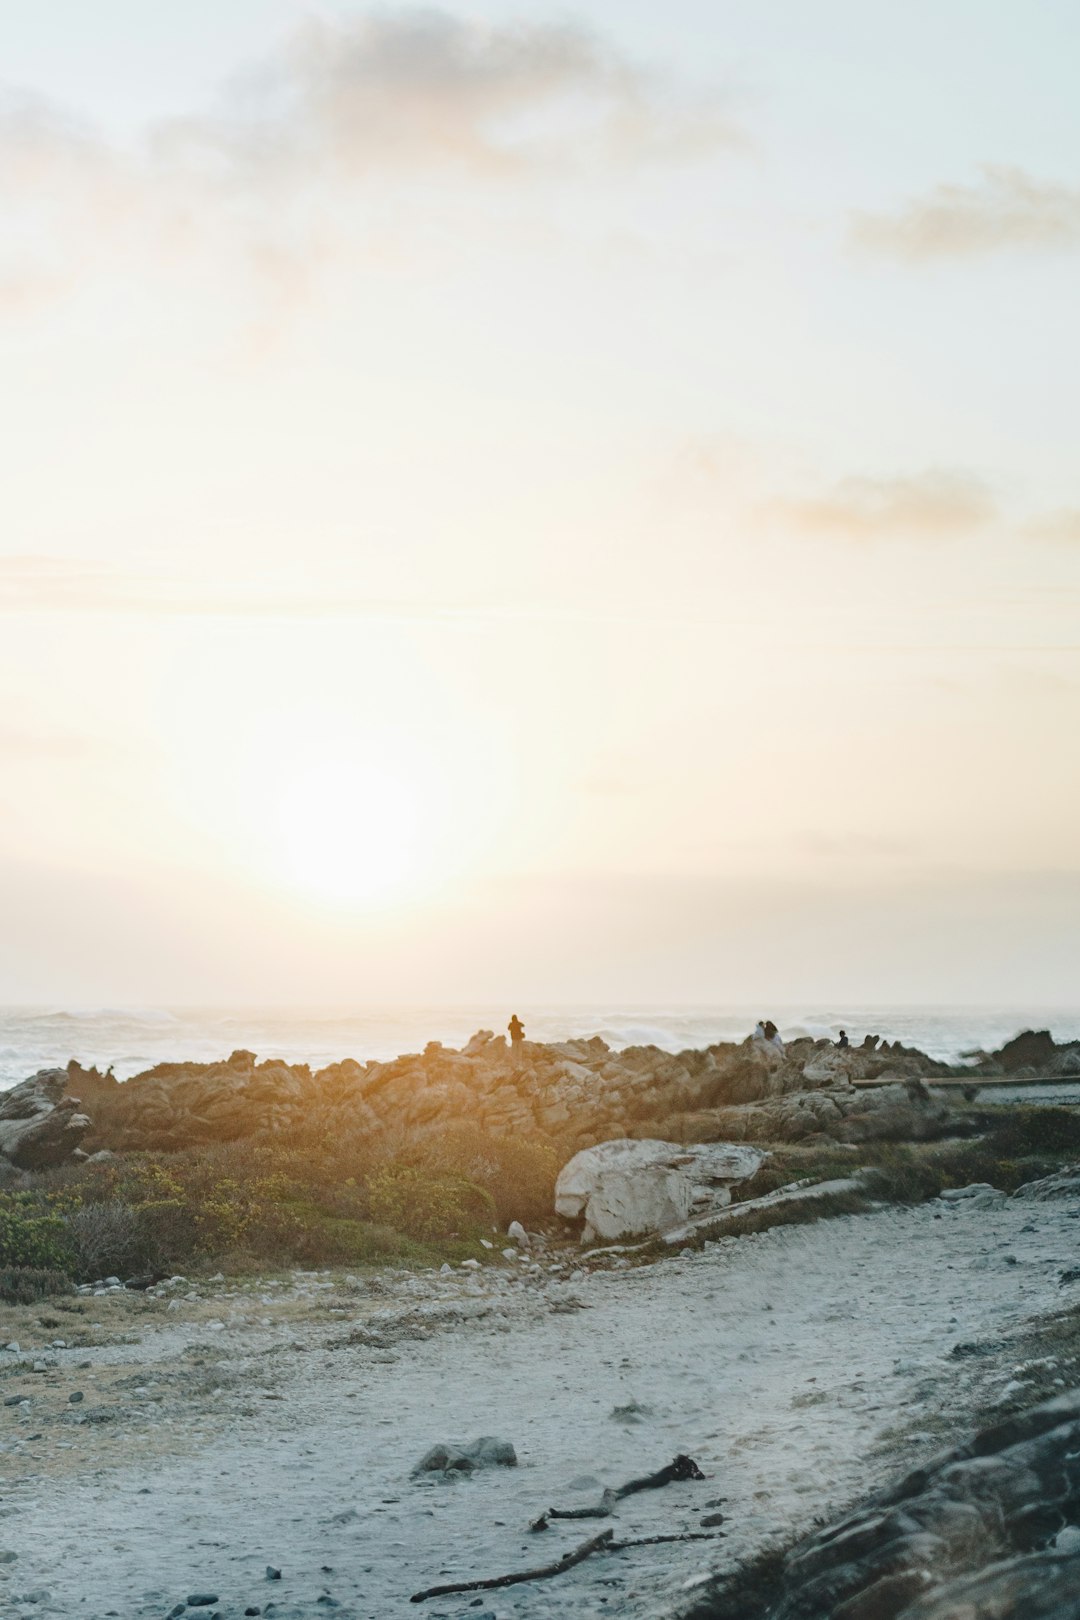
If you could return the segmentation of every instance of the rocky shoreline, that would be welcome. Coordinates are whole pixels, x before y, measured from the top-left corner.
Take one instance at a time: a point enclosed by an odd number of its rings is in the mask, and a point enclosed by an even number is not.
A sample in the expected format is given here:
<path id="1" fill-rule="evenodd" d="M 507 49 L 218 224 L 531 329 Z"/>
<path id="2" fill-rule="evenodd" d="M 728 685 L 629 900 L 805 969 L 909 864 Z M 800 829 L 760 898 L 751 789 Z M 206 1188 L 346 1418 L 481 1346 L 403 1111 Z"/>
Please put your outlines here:
<path id="1" fill-rule="evenodd" d="M 913 1049 L 871 1037 L 859 1047 L 842 1050 L 829 1041 L 797 1040 L 784 1051 L 754 1038 L 671 1055 L 654 1046 L 613 1050 L 599 1037 L 525 1046 L 521 1066 L 514 1065 L 505 1039 L 481 1030 L 459 1051 L 435 1043 L 389 1062 L 345 1060 L 314 1072 L 306 1065 L 267 1061 L 241 1050 L 219 1063 L 162 1064 L 123 1082 L 72 1060 L 65 1069 L 46 1070 L 0 1097 L 0 1156 L 21 1168 L 41 1168 L 86 1153 L 176 1149 L 305 1127 L 419 1138 L 465 1120 L 492 1135 L 537 1134 L 550 1138 L 566 1160 L 580 1149 L 611 1139 L 653 1138 L 677 1143 L 928 1140 L 955 1128 L 955 1116 L 933 1081 L 1002 1077 L 1061 1079 L 1080 1074 L 1080 1043 L 1058 1045 L 1047 1032 L 1026 1032 L 997 1051 L 956 1068 Z"/>

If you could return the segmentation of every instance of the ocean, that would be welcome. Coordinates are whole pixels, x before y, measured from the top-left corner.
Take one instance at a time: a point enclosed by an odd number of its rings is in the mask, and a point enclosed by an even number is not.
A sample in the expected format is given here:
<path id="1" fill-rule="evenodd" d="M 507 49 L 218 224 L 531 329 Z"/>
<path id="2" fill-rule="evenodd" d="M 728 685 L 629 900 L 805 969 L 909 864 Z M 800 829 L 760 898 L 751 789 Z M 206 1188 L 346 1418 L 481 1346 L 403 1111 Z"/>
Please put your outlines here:
<path id="1" fill-rule="evenodd" d="M 548 1041 L 599 1034 L 614 1048 L 649 1043 L 670 1051 L 702 1047 L 721 1040 L 741 1040 L 761 1017 L 773 1017 L 786 1039 L 805 1034 L 834 1037 L 842 1026 L 856 1044 L 868 1031 L 915 1046 L 935 1057 L 951 1061 L 976 1048 L 992 1049 L 1025 1027 L 1049 1028 L 1058 1040 L 1080 1039 L 1080 1009 L 897 1007 L 862 1008 L 731 1006 L 677 1008 L 593 1006 L 533 1007 L 520 1003 L 516 1008 L 487 1006 L 366 1009 L 59 1007 L 8 1007 L 0 1009 L 0 1089 L 8 1088 L 41 1068 L 65 1065 L 71 1057 L 127 1078 L 161 1061 L 222 1059 L 237 1047 L 252 1050 L 260 1057 L 310 1063 L 315 1068 L 344 1058 L 383 1059 L 421 1050 L 430 1039 L 459 1047 L 479 1028 L 503 1031 L 511 1011 L 521 1014 L 529 1039 Z"/>

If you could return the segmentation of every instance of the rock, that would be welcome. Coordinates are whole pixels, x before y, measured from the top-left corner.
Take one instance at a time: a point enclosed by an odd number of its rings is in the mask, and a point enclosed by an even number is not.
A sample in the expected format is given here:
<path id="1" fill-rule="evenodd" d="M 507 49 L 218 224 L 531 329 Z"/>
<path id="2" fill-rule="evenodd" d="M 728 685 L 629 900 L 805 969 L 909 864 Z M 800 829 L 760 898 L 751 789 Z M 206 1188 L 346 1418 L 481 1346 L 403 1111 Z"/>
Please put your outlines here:
<path id="1" fill-rule="evenodd" d="M 192 1608 L 203 1607 L 208 1607 L 219 1601 L 218 1594 L 200 1593 L 195 1593 L 187 1597 L 186 1602 L 188 1606 Z"/>
<path id="2" fill-rule="evenodd" d="M 970 1209 L 983 1210 L 1003 1207 L 1007 1201 L 1007 1194 L 987 1183 L 975 1183 L 961 1188 L 948 1188 L 941 1191 L 940 1197 L 944 1202 Z"/>
<path id="3" fill-rule="evenodd" d="M 78 1100 L 65 1095 L 68 1079 L 66 1071 L 59 1069 L 43 1070 L 0 1096 L 0 1154 L 19 1169 L 38 1170 L 60 1166 L 70 1161 L 91 1126 L 90 1118 L 80 1112 Z"/>
<path id="4" fill-rule="evenodd" d="M 479 1468 L 494 1466 L 517 1467 L 516 1451 L 511 1443 L 494 1437 L 482 1436 L 468 1445 L 440 1444 L 433 1446 L 411 1471 L 414 1478 L 426 1473 L 443 1474 L 469 1474 Z"/>
<path id="5" fill-rule="evenodd" d="M 746 1180 L 758 1170 L 767 1156 L 760 1150 L 730 1143 L 704 1144 L 692 1147 L 651 1139 L 624 1139 L 601 1143 L 578 1154 L 562 1169 L 555 1187 L 555 1211 L 566 1219 L 584 1221 L 584 1240 L 612 1242 L 628 1237 L 669 1230 L 686 1222 L 695 1206 L 721 1206 L 730 1201 L 730 1186 Z"/>
<path id="6" fill-rule="evenodd" d="M 1029 1068 L 1037 1072 L 1046 1069 L 1052 1062 L 1058 1049 L 1049 1031 L 1028 1031 L 1023 1032 L 1002 1046 L 994 1056 L 1005 1072 L 1011 1074 L 1022 1068 Z"/>
<path id="7" fill-rule="evenodd" d="M 1012 1195 L 1016 1198 L 1042 1201 L 1059 1198 L 1080 1198 L 1080 1165 L 1073 1165 L 1051 1175 L 1023 1185 Z"/>
<path id="8" fill-rule="evenodd" d="M 515 1220 L 511 1222 L 507 1230 L 508 1237 L 521 1248 L 528 1250 L 531 1246 L 531 1240 L 521 1223 Z"/>
<path id="9" fill-rule="evenodd" d="M 1073 1463 L 1080 1440 L 1080 1390 L 1073 1390 L 989 1429 L 909 1475 L 827 1528 L 817 1530 L 786 1553 L 754 1610 L 770 1620 L 1073 1620 L 1080 1611 L 1080 1551 L 1068 1539 L 1055 1546 L 1077 1515 Z M 721 1620 L 734 1612 L 725 1600 L 725 1577 L 716 1577 L 680 1611 L 683 1620 Z"/>

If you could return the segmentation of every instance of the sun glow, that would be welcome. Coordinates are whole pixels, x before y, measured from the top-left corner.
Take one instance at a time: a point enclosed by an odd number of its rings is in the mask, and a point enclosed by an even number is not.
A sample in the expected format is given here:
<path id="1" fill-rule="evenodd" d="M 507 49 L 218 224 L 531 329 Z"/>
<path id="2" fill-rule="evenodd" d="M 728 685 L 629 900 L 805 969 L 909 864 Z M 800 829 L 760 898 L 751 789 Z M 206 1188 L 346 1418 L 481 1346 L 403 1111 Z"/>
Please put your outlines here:
<path id="1" fill-rule="evenodd" d="M 344 904 L 371 903 L 409 897 L 429 879 L 430 837 L 425 837 L 419 792 L 404 776 L 383 765 L 334 760 L 309 763 L 281 787 L 266 826 L 267 848 L 277 880 L 313 899 Z"/>

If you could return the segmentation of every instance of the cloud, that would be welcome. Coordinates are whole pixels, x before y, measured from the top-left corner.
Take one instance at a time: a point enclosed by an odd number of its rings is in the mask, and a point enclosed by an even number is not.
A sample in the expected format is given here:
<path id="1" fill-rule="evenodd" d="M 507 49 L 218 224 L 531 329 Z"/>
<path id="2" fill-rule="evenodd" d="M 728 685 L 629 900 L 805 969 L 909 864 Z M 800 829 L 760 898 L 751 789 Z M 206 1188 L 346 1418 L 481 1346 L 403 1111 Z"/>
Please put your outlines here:
<path id="1" fill-rule="evenodd" d="M 1026 536 L 1038 540 L 1045 540 L 1070 544 L 1080 544 L 1080 508 L 1062 508 L 1029 521 L 1024 525 L 1023 532 Z"/>
<path id="2" fill-rule="evenodd" d="M 537 165 L 575 171 L 598 159 L 622 163 L 689 158 L 742 140 L 724 100 L 717 95 L 699 98 L 673 90 L 591 31 L 567 23 L 480 24 L 434 8 L 377 12 L 345 22 L 310 21 L 274 59 L 232 86 L 216 116 L 178 120 L 155 131 L 155 147 L 163 162 L 204 160 L 233 180 L 272 172 L 279 181 L 306 180 L 316 171 L 351 180 L 379 173 L 453 168 L 483 179 L 499 179 Z"/>
<path id="3" fill-rule="evenodd" d="M 979 183 L 967 185 L 944 183 L 892 214 L 857 212 L 851 221 L 851 238 L 855 246 L 910 263 L 980 256 L 1006 250 L 1052 250 L 1080 247 L 1080 189 L 1039 181 L 1016 167 L 982 165 Z"/>
<path id="4" fill-rule="evenodd" d="M 71 760 L 76 761 L 98 757 L 113 752 L 112 748 L 82 734 L 35 726 L 0 724 L 0 757 L 9 761 Z"/>
<path id="5" fill-rule="evenodd" d="M 308 21 L 272 57 L 226 84 L 210 110 L 150 125 L 130 147 L 111 146 L 74 116 L 30 95 L 0 94 L 0 201 L 6 209 L 6 245 L 0 257 L 0 310 L 21 311 L 66 291 L 101 261 L 134 253 L 174 262 L 206 250 L 231 252 L 279 305 L 304 296 L 311 274 L 368 236 L 378 243 L 377 205 L 391 200 L 395 230 L 410 196 L 421 219 L 429 218 L 432 180 L 455 178 L 481 188 L 546 176 L 565 180 L 610 169 L 691 161 L 744 141 L 723 93 L 694 91 L 630 60 L 615 43 L 577 25 L 545 21 L 485 24 L 443 10 L 404 7 L 339 21 Z"/>
<path id="6" fill-rule="evenodd" d="M 771 503 L 768 511 L 808 533 L 857 541 L 900 539 L 948 539 L 971 533 L 993 522 L 997 515 L 997 505 L 986 485 L 973 475 L 957 471 L 931 469 L 918 474 L 886 478 L 854 477 L 843 480 L 822 497 L 780 500 Z"/>

